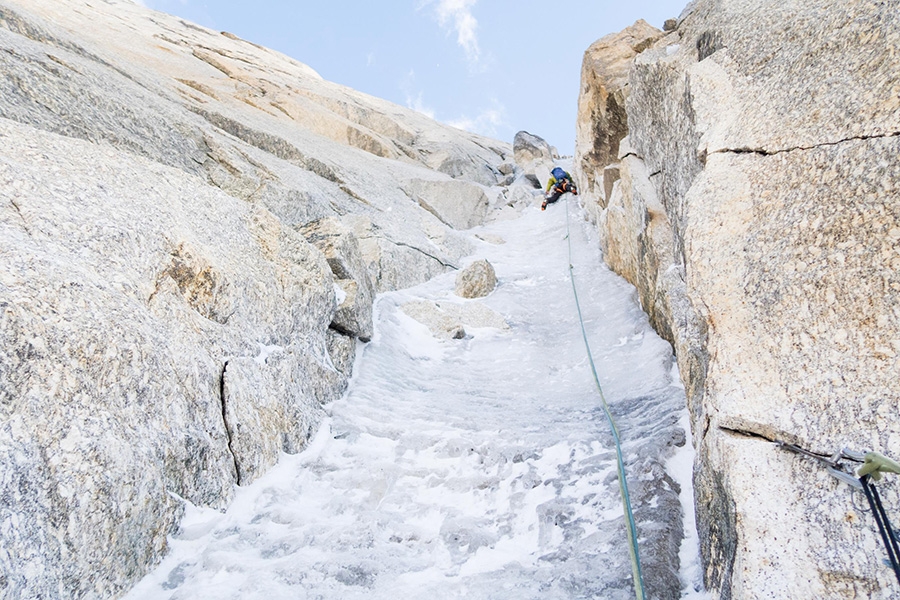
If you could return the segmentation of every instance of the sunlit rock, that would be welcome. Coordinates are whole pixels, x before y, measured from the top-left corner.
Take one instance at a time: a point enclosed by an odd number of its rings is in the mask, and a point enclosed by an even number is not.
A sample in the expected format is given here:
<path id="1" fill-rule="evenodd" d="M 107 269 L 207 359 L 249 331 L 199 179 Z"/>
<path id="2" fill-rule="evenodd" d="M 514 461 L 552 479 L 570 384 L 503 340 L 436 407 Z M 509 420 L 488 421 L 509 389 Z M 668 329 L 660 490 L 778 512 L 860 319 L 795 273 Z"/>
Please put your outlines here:
<path id="1" fill-rule="evenodd" d="M 372 337 L 371 306 L 375 293 L 415 284 L 455 268 L 472 244 L 405 193 L 407 182 L 434 178 L 472 190 L 496 183 L 499 165 L 512 160 L 512 146 L 441 125 L 415 112 L 323 80 L 306 65 L 231 35 L 199 27 L 128 1 L 4 0 L 0 6 L 0 201 L 0 490 L 5 512 L 0 517 L 0 596 L 7 598 L 117 598 L 162 557 L 185 503 L 224 510 L 236 488 L 261 476 L 283 453 L 302 450 L 324 415 L 322 405 L 341 396 L 351 374 L 357 341 Z M 487 212 L 475 191 L 471 206 L 456 215 L 479 223 Z M 316 234 L 303 231 L 312 222 L 323 226 Z"/>
<path id="2" fill-rule="evenodd" d="M 497 284 L 497 279 L 493 266 L 486 260 L 483 259 L 473 262 L 457 274 L 456 281 L 455 293 L 464 298 L 476 298 L 486 296 L 492 292 Z"/>
<path id="3" fill-rule="evenodd" d="M 625 100 L 629 92 L 628 75 L 635 57 L 662 37 L 663 33 L 640 19 L 634 24 L 620 32 L 605 36 L 590 46 L 584 53 L 581 75 L 582 83 L 578 100 L 575 157 L 573 173 L 579 183 L 579 192 L 586 207 L 593 211 L 594 207 L 605 208 L 611 194 L 612 183 L 618 175 L 618 171 L 606 171 L 606 167 L 618 162 L 620 140 L 627 135 L 628 123 L 625 107 Z"/>
<path id="4" fill-rule="evenodd" d="M 748 0 L 731 5 L 698 0 L 680 17 L 673 32 L 633 59 L 626 101 L 629 147 L 619 149 L 621 179 L 612 186 L 607 207 L 593 195 L 606 261 L 635 285 L 656 329 L 673 343 L 686 388 L 698 452 L 696 476 L 697 508 L 706 583 L 714 596 L 751 599 L 779 597 L 840 598 L 852 589 L 868 597 L 888 598 L 897 584 L 880 563 L 883 550 L 869 511 L 852 509 L 858 492 L 830 477 L 816 462 L 781 451 L 771 442 L 781 439 L 827 455 L 845 447 L 900 456 L 900 428 L 887 415 L 897 412 L 896 341 L 900 335 L 895 227 L 900 217 L 894 197 L 900 184 L 896 158 L 900 148 L 896 73 L 900 70 L 900 57 L 883 50 L 900 44 L 895 12 L 885 4 L 841 4 L 815 0 L 802 8 L 768 0 Z M 598 182 L 608 160 L 598 157 L 581 167 Z M 896 491 L 885 485 L 885 492 L 896 503 Z"/>

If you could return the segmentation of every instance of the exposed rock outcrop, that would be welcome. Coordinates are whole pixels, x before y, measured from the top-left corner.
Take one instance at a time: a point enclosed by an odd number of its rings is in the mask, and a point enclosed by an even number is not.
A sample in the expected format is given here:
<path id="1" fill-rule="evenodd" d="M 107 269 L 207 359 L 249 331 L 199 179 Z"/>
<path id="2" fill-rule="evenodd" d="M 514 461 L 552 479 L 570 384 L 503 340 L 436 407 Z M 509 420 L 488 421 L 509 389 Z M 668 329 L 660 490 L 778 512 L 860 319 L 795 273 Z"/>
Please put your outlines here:
<path id="1" fill-rule="evenodd" d="M 483 224 L 489 208 L 490 202 L 484 191 L 477 185 L 463 181 L 433 181 L 417 179 L 410 182 L 409 193 L 419 204 L 423 208 L 434 215 L 442 222 L 456 229 L 468 229 L 477 225 Z"/>
<path id="2" fill-rule="evenodd" d="M 896 379 L 900 317 L 898 266 L 900 153 L 900 55 L 887 50 L 900 46 L 900 13 L 886 3 L 812 1 L 801 6 L 766 0 L 695 0 L 668 35 L 637 56 L 630 71 L 626 104 L 628 136 L 619 149 L 621 179 L 606 202 L 596 184 L 608 158 L 591 157 L 592 146 L 583 146 L 575 161 L 594 186 L 581 181 L 584 202 L 594 202 L 607 262 L 635 284 L 657 330 L 673 343 L 686 388 L 697 450 L 695 491 L 706 583 L 715 598 L 889 598 L 897 587 L 892 573 L 881 564 L 883 553 L 873 519 L 858 491 L 828 476 L 816 463 L 778 449 L 771 441 L 783 439 L 827 456 L 843 447 L 900 456 L 900 429 L 895 418 L 900 389 Z M 579 125 L 579 136 L 598 137 L 590 111 Z M 884 486 L 890 504 L 897 503 L 896 487 Z M 616 77 L 586 84 L 610 89 Z"/>
<path id="3" fill-rule="evenodd" d="M 522 170 L 524 176 L 534 183 L 535 187 L 541 187 L 546 183 L 546 179 L 541 180 L 542 171 L 549 173 L 553 166 L 553 154 L 550 146 L 543 138 L 525 131 L 520 131 L 515 135 L 513 147 L 515 164 Z"/>
<path id="4" fill-rule="evenodd" d="M 553 159 L 550 146 L 543 138 L 525 131 L 520 131 L 515 134 L 513 147 L 515 163 L 521 168 L 526 169 L 532 162 L 549 161 Z"/>
<path id="5" fill-rule="evenodd" d="M 578 107 L 576 139 L 576 155 L 580 158 L 574 163 L 573 174 L 581 184 L 581 194 L 590 196 L 600 208 L 605 208 L 611 194 L 612 183 L 619 178 L 617 169 L 606 170 L 611 165 L 618 162 L 619 143 L 627 134 L 627 121 L 625 101 L 628 91 L 628 75 L 634 58 L 660 38 L 664 34 L 641 19 L 621 32 L 605 36 L 590 46 L 584 55 L 581 76 L 581 92 L 578 99 Z"/>
<path id="6" fill-rule="evenodd" d="M 369 341 L 373 334 L 372 307 L 375 296 L 375 288 L 355 234 L 336 217 L 327 217 L 306 225 L 302 230 L 307 239 L 321 251 L 326 258 L 339 291 L 338 305 L 331 326 L 335 330 L 344 335 L 357 338 L 364 342 Z"/>
<path id="7" fill-rule="evenodd" d="M 322 406 L 345 390 L 358 344 L 372 337 L 372 300 L 376 292 L 412 285 L 456 267 L 472 246 L 452 228 L 478 225 L 489 211 L 485 186 L 494 185 L 512 158 L 512 146 L 439 125 L 419 114 L 325 81 L 306 65 L 228 34 L 209 31 L 127 1 L 0 0 L 0 319 L 0 596 L 7 598 L 117 597 L 161 558 L 185 502 L 223 509 L 234 495 L 234 485 L 251 482 L 277 461 L 279 454 L 302 449 L 324 414 Z M 443 197 L 470 203 L 458 208 L 440 204 Z"/>
<path id="8" fill-rule="evenodd" d="M 494 290 L 497 284 L 497 278 L 493 267 L 489 261 L 485 260 L 479 260 L 474 262 L 458 273 L 455 284 L 455 293 L 464 298 L 477 298 L 486 296 Z"/>

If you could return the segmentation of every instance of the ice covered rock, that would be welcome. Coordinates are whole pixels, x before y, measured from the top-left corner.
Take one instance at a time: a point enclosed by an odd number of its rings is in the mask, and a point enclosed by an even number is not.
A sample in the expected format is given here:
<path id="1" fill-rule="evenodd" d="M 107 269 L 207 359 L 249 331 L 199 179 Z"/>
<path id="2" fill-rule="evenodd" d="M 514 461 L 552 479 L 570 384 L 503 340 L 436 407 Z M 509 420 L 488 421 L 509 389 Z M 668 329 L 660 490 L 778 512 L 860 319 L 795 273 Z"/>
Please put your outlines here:
<path id="1" fill-rule="evenodd" d="M 493 266 L 486 260 L 482 259 L 473 262 L 457 274 L 455 289 L 455 293 L 460 296 L 466 298 L 475 298 L 487 296 L 494 290 L 497 284 L 497 279 Z"/>

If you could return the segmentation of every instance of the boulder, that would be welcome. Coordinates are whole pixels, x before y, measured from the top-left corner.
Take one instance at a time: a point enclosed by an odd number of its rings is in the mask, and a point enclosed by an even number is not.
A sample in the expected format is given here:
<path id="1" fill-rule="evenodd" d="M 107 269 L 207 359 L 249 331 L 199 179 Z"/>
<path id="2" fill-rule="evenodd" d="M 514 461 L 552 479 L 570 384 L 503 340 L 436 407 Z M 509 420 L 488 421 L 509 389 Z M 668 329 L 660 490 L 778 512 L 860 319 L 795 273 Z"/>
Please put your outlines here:
<path id="1" fill-rule="evenodd" d="M 520 131 L 515 134 L 513 148 L 515 164 L 522 170 L 525 175 L 534 175 L 534 170 L 536 165 L 553 165 L 553 157 L 551 149 L 549 145 L 543 138 L 525 131 Z"/>
<path id="2" fill-rule="evenodd" d="M 475 298 L 487 296 L 494 290 L 497 284 L 497 278 L 493 267 L 489 261 L 483 259 L 473 262 L 457 274 L 455 288 L 455 293 L 460 296 L 466 298 Z"/>

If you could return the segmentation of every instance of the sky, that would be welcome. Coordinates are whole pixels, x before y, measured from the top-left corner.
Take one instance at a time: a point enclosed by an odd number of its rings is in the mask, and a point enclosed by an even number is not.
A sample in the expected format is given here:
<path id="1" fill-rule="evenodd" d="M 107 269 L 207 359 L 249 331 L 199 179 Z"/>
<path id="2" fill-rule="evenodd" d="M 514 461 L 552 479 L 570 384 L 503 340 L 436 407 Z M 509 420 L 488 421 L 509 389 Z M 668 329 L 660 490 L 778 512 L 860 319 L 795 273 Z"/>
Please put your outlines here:
<path id="1" fill-rule="evenodd" d="M 323 78 L 422 112 L 438 121 L 511 143 L 517 131 L 525 130 L 544 138 L 564 155 L 573 154 L 581 64 L 584 51 L 601 36 L 621 30 L 641 18 L 660 29 L 666 19 L 679 16 L 689 0 L 385 0 L 381 1 L 345 0 L 311 1 L 291 0 L 141 0 L 144 5 L 219 31 L 227 31 L 244 39 L 281 52 L 314 68 Z"/>

